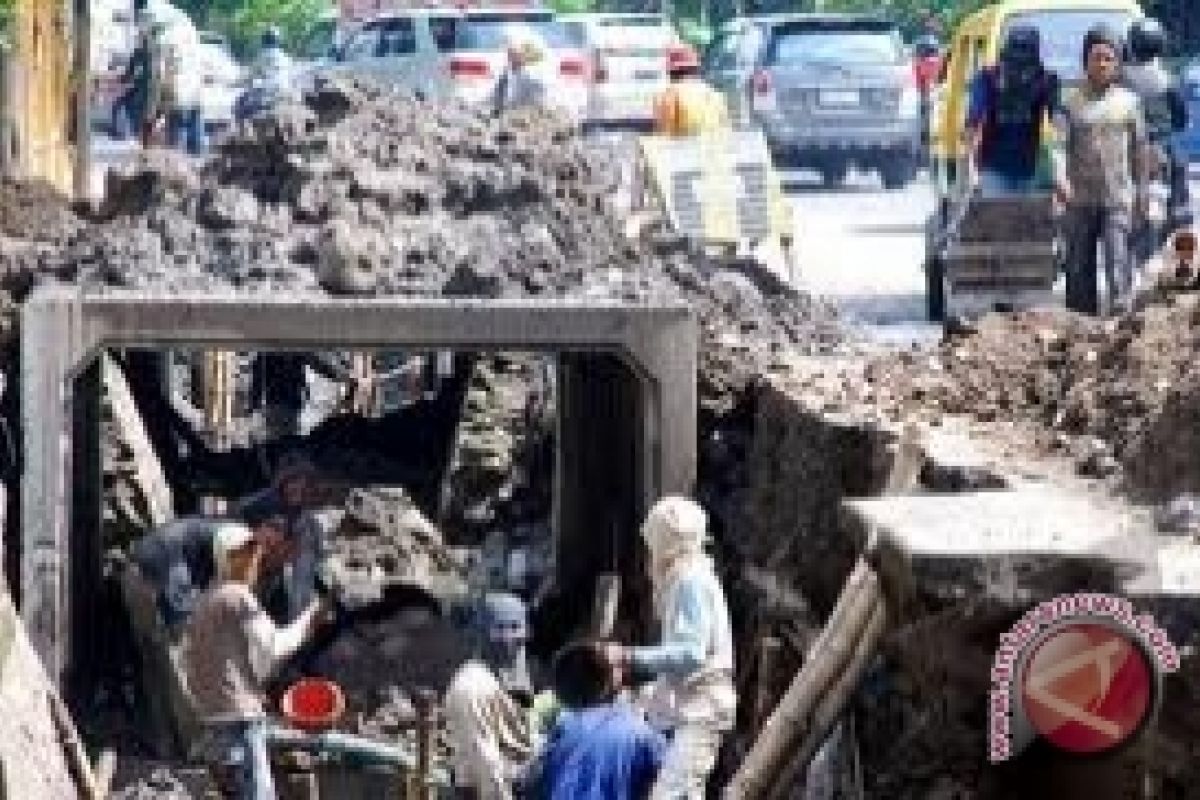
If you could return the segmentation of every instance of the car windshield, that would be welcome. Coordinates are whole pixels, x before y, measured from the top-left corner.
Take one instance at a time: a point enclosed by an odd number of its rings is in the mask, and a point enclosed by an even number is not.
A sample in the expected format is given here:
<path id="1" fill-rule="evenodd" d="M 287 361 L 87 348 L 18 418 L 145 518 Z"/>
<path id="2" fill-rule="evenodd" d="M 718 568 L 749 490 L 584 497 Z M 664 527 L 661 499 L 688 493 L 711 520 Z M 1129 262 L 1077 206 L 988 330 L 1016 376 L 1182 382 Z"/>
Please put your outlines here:
<path id="1" fill-rule="evenodd" d="M 1082 46 L 1087 30 L 1098 24 L 1103 24 L 1124 35 L 1133 21 L 1133 15 L 1128 12 L 1118 11 L 1049 11 L 1033 12 L 1015 15 L 1007 21 L 1004 33 L 1018 25 L 1035 27 L 1040 33 L 1043 62 L 1047 68 L 1053 71 L 1064 81 L 1071 82 L 1083 80 Z"/>
<path id="2" fill-rule="evenodd" d="M 527 17 L 514 15 L 494 16 L 479 15 L 469 17 L 464 25 L 460 27 L 456 40 L 456 50 L 494 51 L 506 49 L 510 42 L 531 39 L 548 49 L 565 49 L 579 47 L 581 43 L 578 26 L 566 25 L 548 16 Z"/>
<path id="3" fill-rule="evenodd" d="M 776 33 L 772 51 L 772 62 L 779 64 L 894 64 L 899 62 L 903 55 L 902 41 L 897 31 L 845 29 L 793 29 L 785 28 Z"/>

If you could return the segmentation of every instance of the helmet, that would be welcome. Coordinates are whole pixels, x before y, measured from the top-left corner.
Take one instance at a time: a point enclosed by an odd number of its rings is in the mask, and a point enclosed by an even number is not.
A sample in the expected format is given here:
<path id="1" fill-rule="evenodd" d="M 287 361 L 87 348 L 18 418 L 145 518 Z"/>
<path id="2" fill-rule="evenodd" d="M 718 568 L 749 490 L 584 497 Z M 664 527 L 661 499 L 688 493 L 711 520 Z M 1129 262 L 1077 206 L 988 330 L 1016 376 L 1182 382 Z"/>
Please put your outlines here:
<path id="1" fill-rule="evenodd" d="M 915 52 L 919 57 L 926 58 L 937 56 L 941 50 L 941 45 L 937 37 L 930 35 L 926 35 L 919 38 L 915 44 Z"/>
<path id="2" fill-rule="evenodd" d="M 1139 63 L 1145 63 L 1161 56 L 1165 50 L 1167 37 L 1166 33 L 1160 22 L 1156 19 L 1147 17 L 1134 22 L 1129 31 L 1128 38 L 1128 50 L 1132 61 Z"/>
<path id="3" fill-rule="evenodd" d="M 277 26 L 269 26 L 263 32 L 261 38 L 261 45 L 263 49 L 279 48 L 282 44 L 282 36 L 280 30 Z"/>
<path id="4" fill-rule="evenodd" d="M 667 56 L 667 73 L 672 76 L 685 75 L 696 72 L 700 69 L 699 59 L 694 49 L 687 45 L 669 48 Z"/>
<path id="5" fill-rule="evenodd" d="M 1084 38 L 1082 54 L 1083 62 L 1086 66 L 1091 50 L 1097 45 L 1102 44 L 1110 46 L 1120 57 L 1122 50 L 1122 37 L 1108 25 L 1098 24 L 1089 29 Z"/>
<path id="6" fill-rule="evenodd" d="M 1016 25 L 1010 29 L 1004 42 L 1001 54 L 1001 60 L 1007 64 L 1022 65 L 1039 63 L 1041 56 L 1041 45 L 1040 34 L 1037 28 L 1027 25 Z"/>

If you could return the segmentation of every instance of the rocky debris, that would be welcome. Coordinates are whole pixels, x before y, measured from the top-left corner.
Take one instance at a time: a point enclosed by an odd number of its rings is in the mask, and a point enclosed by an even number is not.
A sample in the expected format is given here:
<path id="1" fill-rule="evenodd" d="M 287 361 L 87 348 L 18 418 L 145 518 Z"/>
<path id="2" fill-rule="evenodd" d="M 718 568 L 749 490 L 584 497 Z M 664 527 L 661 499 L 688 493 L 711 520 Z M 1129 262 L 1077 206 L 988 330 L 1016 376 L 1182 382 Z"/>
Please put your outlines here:
<path id="1" fill-rule="evenodd" d="M 1055 310 L 986 316 L 969 333 L 947 337 L 935 347 L 890 354 L 863 362 L 834 365 L 819 379 L 808 376 L 808 391 L 831 409 L 866 409 L 886 420 L 913 419 L 936 426 L 944 415 L 963 415 L 985 426 L 1002 427 L 1036 453 L 1068 457 L 1082 476 L 1117 481 L 1133 495 L 1159 501 L 1200 489 L 1200 383 L 1193 366 L 1200 351 L 1200 295 L 1182 295 L 1152 302 L 1130 314 L 1111 319 L 1095 319 Z"/>
<path id="2" fill-rule="evenodd" d="M 48 276 L 106 286 L 316 292 L 357 295 L 578 296 L 641 301 L 685 299 L 693 303 L 703 327 L 702 391 L 705 404 L 729 405 L 728 392 L 771 364 L 784 349 L 829 350 L 844 338 L 829 308 L 783 286 L 753 265 L 728 265 L 676 243 L 629 241 L 609 201 L 621 177 L 617 168 L 557 118 L 530 111 L 492 120 L 466 108 L 353 84 L 322 84 L 304 99 L 240 129 L 198 168 L 170 153 L 150 152 L 131 176 L 114 178 L 105 207 L 89 218 L 76 217 L 61 203 L 46 202 L 49 234 L 0 250 L 0 272 L 21 277 L 27 284 Z"/>
<path id="3" fill-rule="evenodd" d="M 171 767 L 146 765 L 151 771 L 143 777 L 132 780 L 111 794 L 112 800 L 191 800 L 198 797 L 204 797 L 203 788 L 197 791 L 196 784 L 207 785 L 207 776 L 203 774 L 203 770 L 193 770 L 196 774 L 189 775 L 187 781 Z"/>
<path id="4" fill-rule="evenodd" d="M 551 495 L 548 477 L 553 471 L 554 361 L 543 356 L 515 354 L 483 357 L 476 362 L 468 386 L 442 494 L 440 516 L 443 525 L 467 536 L 462 541 L 480 542 L 499 523 L 509 530 L 545 522 L 550 514 Z M 539 538 L 532 532 L 528 538 Z"/>

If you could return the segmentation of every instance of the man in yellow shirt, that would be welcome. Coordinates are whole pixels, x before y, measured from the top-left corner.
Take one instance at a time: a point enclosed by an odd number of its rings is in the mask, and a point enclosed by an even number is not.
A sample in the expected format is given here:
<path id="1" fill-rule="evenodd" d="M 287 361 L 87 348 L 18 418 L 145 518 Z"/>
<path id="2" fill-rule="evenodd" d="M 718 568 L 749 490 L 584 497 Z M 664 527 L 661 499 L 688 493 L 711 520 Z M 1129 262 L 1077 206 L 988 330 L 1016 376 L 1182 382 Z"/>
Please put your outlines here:
<path id="1" fill-rule="evenodd" d="M 668 61 L 668 68 L 671 84 L 654 103 L 655 133 L 662 135 L 685 137 L 729 127 L 728 110 L 724 96 L 701 79 L 699 59 L 691 48 L 673 51 Z"/>

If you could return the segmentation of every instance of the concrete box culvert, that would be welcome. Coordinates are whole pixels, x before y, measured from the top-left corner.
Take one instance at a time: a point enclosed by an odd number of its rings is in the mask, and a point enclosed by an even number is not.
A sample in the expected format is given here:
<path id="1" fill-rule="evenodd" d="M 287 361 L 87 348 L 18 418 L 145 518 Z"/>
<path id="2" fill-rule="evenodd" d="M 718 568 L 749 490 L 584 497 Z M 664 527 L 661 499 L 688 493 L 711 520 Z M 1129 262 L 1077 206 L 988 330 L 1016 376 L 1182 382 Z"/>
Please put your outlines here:
<path id="1" fill-rule="evenodd" d="M 24 472 L 22 479 L 19 552 L 22 617 L 52 679 L 61 684 L 83 666 L 99 629 L 89 598 L 99 582 L 100 451 L 98 447 L 100 378 L 98 354 L 106 348 L 187 347 L 278 350 L 391 349 L 514 350 L 557 354 L 560 392 L 554 517 L 557 580 L 565 587 L 591 586 L 595 573 L 626 563 L 636 549 L 636 521 L 660 494 L 691 491 L 695 482 L 697 325 L 687 304 L 560 300 L 339 299 L 315 296 L 181 295 L 127 291 L 92 292 L 56 285 L 39 289 L 22 308 L 21 385 Z"/>

